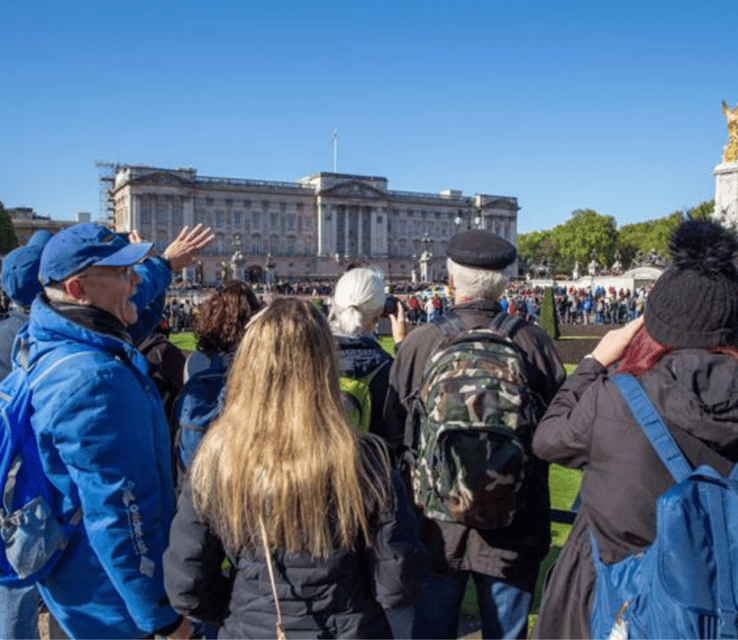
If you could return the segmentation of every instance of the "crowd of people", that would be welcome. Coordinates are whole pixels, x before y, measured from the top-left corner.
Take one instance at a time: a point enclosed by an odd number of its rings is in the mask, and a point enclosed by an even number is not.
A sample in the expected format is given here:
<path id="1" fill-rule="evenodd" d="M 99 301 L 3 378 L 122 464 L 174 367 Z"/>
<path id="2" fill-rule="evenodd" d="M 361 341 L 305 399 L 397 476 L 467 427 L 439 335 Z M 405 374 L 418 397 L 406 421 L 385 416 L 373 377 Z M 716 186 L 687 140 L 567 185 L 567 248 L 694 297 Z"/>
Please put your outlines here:
<path id="1" fill-rule="evenodd" d="M 406 293 L 398 305 L 377 271 L 359 267 L 346 271 L 327 296 L 327 313 L 308 296 L 277 295 L 265 302 L 246 282 L 228 281 L 200 303 L 166 296 L 174 274 L 191 264 L 213 238 L 209 228 L 185 228 L 160 256 L 134 232 L 125 237 L 90 222 L 38 235 L 3 259 L 1 284 L 10 301 L 10 315 L 0 322 L 0 377 L 22 366 L 32 389 L 32 426 L 44 473 L 53 494 L 51 512 L 71 530 L 48 572 L 30 585 L 0 584 L 0 637 L 38 638 L 36 610 L 41 600 L 49 613 L 51 638 L 191 637 L 456 638 L 467 582 L 474 581 L 483 638 L 526 638 L 538 575 L 551 543 L 548 462 L 584 469 L 580 507 L 571 534 L 547 582 L 533 636 L 546 638 L 589 637 L 596 578 L 593 555 L 608 564 L 649 547 L 656 535 L 655 502 L 674 482 L 616 394 L 612 374 L 626 372 L 637 377 L 694 466 L 706 459 L 725 472 L 738 460 L 738 396 L 731 395 L 738 372 L 738 241 L 716 223 L 687 221 L 678 228 L 672 243 L 674 259 L 651 291 L 555 290 L 561 322 L 601 322 L 616 325 L 567 379 L 553 340 L 536 324 L 542 290 L 510 284 L 503 270 L 517 258 L 514 245 L 481 229 L 458 234 L 447 243 L 449 287 Z M 468 437 L 438 445 L 456 472 L 448 479 L 451 511 L 438 507 L 445 495 L 418 496 L 430 472 L 422 452 L 429 414 L 496 416 L 513 383 L 523 390 L 521 412 L 519 470 L 506 461 L 484 470 L 485 486 L 465 490 L 464 453 L 474 445 Z M 484 399 L 455 407 L 458 390 L 446 385 L 438 405 L 425 407 L 429 367 L 462 335 L 505 345 L 504 372 L 514 359 L 514 375 Z M 510 486 L 516 477 L 509 519 L 487 527 L 454 515 L 479 508 L 475 501 Z M 167 341 L 168 331 L 189 328 L 197 334 L 197 353 L 183 354 Z M 375 329 L 388 316 L 395 345 L 394 355 L 381 348 Z M 366 385 L 354 419 L 347 401 L 346 379 Z M 513 459 L 507 439 L 494 456 Z M 0 521 L 4 532 L 11 515 L 4 500 Z M 478 376 L 494 378 L 500 371 L 483 368 Z"/>

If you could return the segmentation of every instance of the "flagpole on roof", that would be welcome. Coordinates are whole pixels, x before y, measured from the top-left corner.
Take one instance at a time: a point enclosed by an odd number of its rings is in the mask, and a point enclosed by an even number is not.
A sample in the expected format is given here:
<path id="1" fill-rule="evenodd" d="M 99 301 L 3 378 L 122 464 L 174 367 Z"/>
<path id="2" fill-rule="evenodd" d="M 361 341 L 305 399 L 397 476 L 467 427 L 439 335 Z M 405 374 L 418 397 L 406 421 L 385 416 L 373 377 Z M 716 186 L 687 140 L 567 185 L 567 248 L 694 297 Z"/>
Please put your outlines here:
<path id="1" fill-rule="evenodd" d="M 332 139 L 333 147 L 333 172 L 336 173 L 337 171 L 338 144 L 338 132 L 336 127 L 333 133 Z"/>

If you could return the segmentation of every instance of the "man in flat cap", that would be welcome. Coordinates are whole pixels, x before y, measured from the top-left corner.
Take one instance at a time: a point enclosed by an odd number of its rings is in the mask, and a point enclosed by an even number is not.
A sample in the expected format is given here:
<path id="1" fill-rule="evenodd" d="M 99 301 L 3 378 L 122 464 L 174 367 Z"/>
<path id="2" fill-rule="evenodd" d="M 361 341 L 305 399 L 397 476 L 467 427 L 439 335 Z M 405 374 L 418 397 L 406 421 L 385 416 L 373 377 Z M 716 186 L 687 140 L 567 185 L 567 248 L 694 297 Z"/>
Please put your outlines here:
<path id="1" fill-rule="evenodd" d="M 431 552 L 431 570 L 415 607 L 412 636 L 416 638 L 456 638 L 461 603 L 470 576 L 474 579 L 480 611 L 483 638 L 526 638 L 527 618 L 531 608 L 540 564 L 550 546 L 550 512 L 547 465 L 535 459 L 531 463 L 519 492 L 523 506 L 516 511 L 511 524 L 502 528 L 483 529 L 433 518 L 425 514 L 421 519 L 421 536 Z M 388 432 L 404 432 L 406 448 L 418 450 L 411 418 L 413 398 L 417 395 L 425 366 L 430 357 L 449 342 L 455 334 L 448 330 L 448 322 L 452 322 L 457 332 L 486 327 L 503 311 L 499 301 L 507 285 L 507 278 L 501 271 L 516 259 L 516 248 L 504 239 L 487 231 L 475 230 L 453 236 L 447 246 L 449 285 L 455 290 L 455 306 L 448 311 L 449 320 L 441 319 L 413 330 L 401 344 L 390 372 L 390 382 L 385 408 Z M 510 340 L 521 350 L 527 385 L 540 399 L 535 408 L 535 424 L 564 380 L 565 372 L 550 338 L 540 327 L 518 320 L 510 330 Z M 406 451 L 397 451 L 398 456 L 407 458 Z"/>

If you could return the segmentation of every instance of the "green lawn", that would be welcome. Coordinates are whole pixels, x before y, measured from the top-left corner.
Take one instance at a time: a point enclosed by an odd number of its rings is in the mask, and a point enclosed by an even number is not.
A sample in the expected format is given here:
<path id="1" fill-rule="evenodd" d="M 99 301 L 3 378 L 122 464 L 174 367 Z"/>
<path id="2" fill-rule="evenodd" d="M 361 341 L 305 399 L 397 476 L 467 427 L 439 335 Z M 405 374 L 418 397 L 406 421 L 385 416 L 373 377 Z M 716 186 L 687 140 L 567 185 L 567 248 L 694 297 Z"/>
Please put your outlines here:
<path id="1" fill-rule="evenodd" d="M 196 338 L 193 332 L 187 332 L 183 333 L 172 333 L 170 336 L 170 341 L 179 348 L 186 351 L 192 351 L 196 350 Z M 383 349 L 388 353 L 394 357 L 394 342 L 391 336 L 380 336 L 379 341 Z"/>
<path id="2" fill-rule="evenodd" d="M 196 350 L 196 338 L 193 332 L 187 332 L 183 333 L 172 333 L 169 338 L 172 343 L 180 349 L 186 351 L 192 351 Z"/>

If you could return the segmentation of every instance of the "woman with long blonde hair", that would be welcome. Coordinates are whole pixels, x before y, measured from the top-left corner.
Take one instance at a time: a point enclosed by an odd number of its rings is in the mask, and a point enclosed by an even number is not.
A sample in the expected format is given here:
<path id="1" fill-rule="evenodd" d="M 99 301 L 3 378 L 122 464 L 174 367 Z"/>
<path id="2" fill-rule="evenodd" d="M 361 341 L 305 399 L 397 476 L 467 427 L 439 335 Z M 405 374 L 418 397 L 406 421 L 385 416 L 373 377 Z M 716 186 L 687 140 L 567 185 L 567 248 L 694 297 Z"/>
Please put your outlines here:
<path id="1" fill-rule="evenodd" d="M 314 306 L 290 297 L 277 300 L 253 318 L 236 354 L 228 376 L 224 411 L 208 430 L 196 454 L 182 496 L 165 559 L 165 580 L 170 601 L 178 611 L 196 620 L 222 623 L 219 637 L 267 637 L 273 634 L 279 604 L 287 637 L 390 637 L 390 630 L 382 608 L 406 604 L 414 589 L 414 574 L 424 554 L 415 534 L 416 522 L 401 484 L 391 472 L 386 447 L 374 436 L 358 433 L 347 421 L 341 405 L 335 351 L 327 322 Z M 233 576 L 223 577 L 220 566 L 226 556 L 232 561 Z M 269 548 L 269 562 L 262 549 Z"/>

